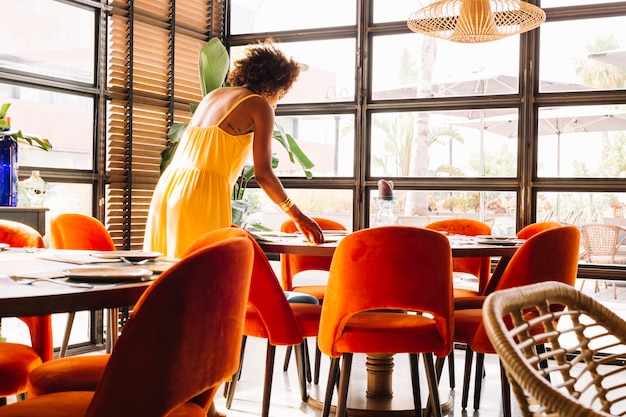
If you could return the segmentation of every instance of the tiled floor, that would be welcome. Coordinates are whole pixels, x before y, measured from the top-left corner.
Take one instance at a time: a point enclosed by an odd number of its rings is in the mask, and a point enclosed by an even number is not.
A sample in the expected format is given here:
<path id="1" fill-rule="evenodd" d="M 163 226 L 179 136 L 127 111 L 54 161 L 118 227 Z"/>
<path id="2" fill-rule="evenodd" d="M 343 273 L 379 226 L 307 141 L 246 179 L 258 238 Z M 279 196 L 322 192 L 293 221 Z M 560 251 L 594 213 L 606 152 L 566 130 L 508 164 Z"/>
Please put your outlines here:
<path id="1" fill-rule="evenodd" d="M 247 345 L 244 366 L 231 409 L 226 411 L 224 398 L 221 389 L 215 401 L 218 410 L 225 413 L 230 417 L 239 417 L 260 416 L 265 362 L 265 340 L 249 338 Z M 484 380 L 483 392 L 479 411 L 473 412 L 473 389 L 471 389 L 468 410 L 461 410 L 461 387 L 463 375 L 464 352 L 458 349 L 455 354 L 456 360 L 456 390 L 449 391 L 447 366 L 444 370 L 440 387 L 441 395 L 450 399 L 453 404 L 448 416 L 477 417 L 501 417 L 500 396 L 500 380 L 498 362 L 495 355 L 486 355 L 486 376 Z M 321 416 L 320 408 L 302 402 L 300 398 L 294 358 L 287 373 L 282 371 L 284 348 L 278 348 L 277 352 L 271 401 L 270 416 L 276 417 Z M 617 287 L 617 299 L 613 299 L 613 292 L 610 282 L 607 288 L 601 283 L 599 293 L 593 293 L 593 281 L 588 281 L 584 287 L 584 292 L 592 295 L 626 318 L 626 283 Z M 394 392 L 401 393 L 410 388 L 408 368 L 406 364 L 406 355 L 396 355 L 396 362 L 394 370 Z M 351 385 L 357 386 L 366 380 L 363 356 L 356 356 Z M 328 358 L 323 358 L 320 386 L 309 385 L 311 396 L 322 399 L 327 375 Z M 379 413 L 367 414 L 374 416 L 397 415 L 401 414 Z M 513 415 L 517 417 L 520 415 L 513 400 Z M 361 391 L 357 389 L 353 396 L 358 396 Z M 311 355 L 313 355 L 311 342 Z"/>

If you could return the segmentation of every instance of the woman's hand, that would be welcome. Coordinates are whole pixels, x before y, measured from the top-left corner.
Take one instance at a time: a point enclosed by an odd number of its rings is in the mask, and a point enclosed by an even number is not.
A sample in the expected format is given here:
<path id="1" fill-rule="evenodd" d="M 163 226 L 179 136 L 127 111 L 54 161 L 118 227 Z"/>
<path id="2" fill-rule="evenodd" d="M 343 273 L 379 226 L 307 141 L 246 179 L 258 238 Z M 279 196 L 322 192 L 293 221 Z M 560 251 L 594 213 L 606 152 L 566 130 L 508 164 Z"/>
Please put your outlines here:
<path id="1" fill-rule="evenodd" d="M 318 244 L 320 243 L 324 243 L 324 238 L 323 233 L 320 227 L 315 220 L 303 214 L 296 219 L 294 219 L 295 224 L 299 230 L 307 240 L 310 243 Z"/>

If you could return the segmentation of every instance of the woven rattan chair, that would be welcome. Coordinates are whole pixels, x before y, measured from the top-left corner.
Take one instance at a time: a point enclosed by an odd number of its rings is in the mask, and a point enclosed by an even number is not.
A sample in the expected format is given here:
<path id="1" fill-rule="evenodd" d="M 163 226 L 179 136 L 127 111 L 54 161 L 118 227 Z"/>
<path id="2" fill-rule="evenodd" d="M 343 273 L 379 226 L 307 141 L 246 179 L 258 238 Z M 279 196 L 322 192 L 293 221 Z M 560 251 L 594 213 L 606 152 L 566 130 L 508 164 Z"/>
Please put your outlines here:
<path id="1" fill-rule="evenodd" d="M 626 368 L 621 364 L 626 350 L 626 322 L 600 303 L 571 286 L 555 282 L 547 282 L 495 292 L 488 297 L 484 305 L 484 323 L 489 337 L 500 358 L 521 408 L 522 416 L 602 417 L 626 415 Z M 548 350 L 536 349 L 542 343 L 546 343 Z M 553 325 L 558 317 L 558 326 Z"/>
<path id="2" fill-rule="evenodd" d="M 584 252 L 581 257 L 584 260 L 590 263 L 613 264 L 626 264 L 626 253 L 619 253 L 620 246 L 626 241 L 626 238 L 620 239 L 620 232 L 626 232 L 620 227 L 615 225 L 594 223 L 580 225 L 582 240 L 584 247 Z M 613 296 L 617 299 L 617 294 L 615 282 L 613 282 Z M 597 280 L 595 286 L 595 292 L 599 290 Z M 582 281 L 580 290 L 582 290 L 585 281 Z"/>

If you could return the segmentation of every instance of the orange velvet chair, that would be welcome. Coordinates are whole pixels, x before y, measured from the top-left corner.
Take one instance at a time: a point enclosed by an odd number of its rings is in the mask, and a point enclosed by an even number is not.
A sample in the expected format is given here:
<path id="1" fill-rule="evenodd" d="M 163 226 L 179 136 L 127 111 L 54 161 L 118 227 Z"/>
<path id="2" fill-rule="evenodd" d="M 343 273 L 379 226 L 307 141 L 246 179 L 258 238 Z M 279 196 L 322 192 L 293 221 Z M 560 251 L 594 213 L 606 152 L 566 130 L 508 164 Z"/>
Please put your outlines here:
<path id="1" fill-rule="evenodd" d="M 267 339 L 266 362 L 263 398 L 261 416 L 268 417 L 274 366 L 276 346 L 295 346 L 297 370 L 302 401 L 306 402 L 308 397 L 306 383 L 305 348 L 304 339 L 310 337 L 317 337 L 320 321 L 321 308 L 320 304 L 296 303 L 289 303 L 281 286 L 264 252 L 252 237 L 248 237 L 253 243 L 255 255 L 249 298 L 244 327 L 244 336 L 241 349 L 241 366 L 228 385 L 226 407 L 231 408 L 237 383 L 241 374 L 245 348 L 246 337 L 255 337 Z"/>
<path id="2" fill-rule="evenodd" d="M 421 415 L 422 410 L 417 365 L 417 354 L 423 354 L 430 393 L 430 406 L 436 416 L 441 416 L 436 374 L 432 353 L 442 360 L 452 351 L 453 321 L 452 258 L 449 241 L 445 236 L 432 230 L 407 226 L 383 226 L 353 232 L 340 241 L 333 257 L 322 314 L 318 338 L 320 350 L 332 358 L 322 416 L 328 416 L 334 389 L 339 376 L 339 388 L 336 417 L 345 417 L 347 410 L 347 397 L 353 353 L 386 354 L 409 353 L 416 415 Z M 342 362 L 339 372 L 340 358 Z"/>
<path id="3" fill-rule="evenodd" d="M 453 272 L 460 273 L 470 274 L 476 277 L 479 283 L 477 291 L 454 288 L 455 297 L 482 295 L 487 285 L 490 275 L 490 257 L 482 257 L 478 258 L 453 258 Z M 425 228 L 433 230 L 446 232 L 450 235 L 476 236 L 479 235 L 491 235 L 492 231 L 489 225 L 483 222 L 477 220 L 466 218 L 455 218 L 436 221 L 425 226 Z"/>
<path id="4" fill-rule="evenodd" d="M 15 343 L 0 343 L 0 404 L 6 404 L 6 397 L 13 395 L 23 398 L 27 388 L 28 374 L 44 361 L 50 361 L 53 357 L 52 333 L 51 318 L 50 314 L 45 316 L 20 317 L 21 320 L 27 324 L 31 340 L 31 346 Z M 0 219 L 0 242 L 8 244 L 15 248 L 44 248 L 44 242 L 42 237 L 36 230 L 29 226 L 15 221 Z"/>
<path id="5" fill-rule="evenodd" d="M 459 277 L 462 279 L 463 275 L 469 274 L 478 280 L 478 286 L 477 290 L 473 290 L 464 288 L 454 288 L 453 293 L 455 299 L 462 303 L 465 298 L 478 296 L 483 294 L 487 286 L 491 273 L 491 262 L 490 257 L 480 257 L 478 258 L 453 258 L 453 277 Z M 487 224 L 477 220 L 466 218 L 453 218 L 433 222 L 425 226 L 425 228 L 438 231 L 445 232 L 449 235 L 475 236 L 482 235 L 492 235 L 491 227 Z M 455 389 L 455 370 L 454 351 L 452 351 L 448 359 L 449 385 L 451 389 Z"/>
<path id="6" fill-rule="evenodd" d="M 530 237 L 524 242 L 511 259 L 494 291 L 548 281 L 558 281 L 574 286 L 577 274 L 580 233 L 576 226 L 561 226 L 554 228 L 549 228 Z M 483 313 L 482 306 L 485 297 L 477 298 L 475 305 L 462 310 L 456 309 L 454 315 L 454 338 L 455 342 L 466 344 L 472 351 L 477 353 L 474 394 L 474 409 L 479 410 L 480 399 L 484 369 L 484 353 L 496 353 L 484 330 L 482 322 Z M 508 382 L 505 375 L 501 372 L 503 407 L 505 416 L 510 416 L 510 392 Z M 461 402 L 463 409 L 467 408 L 470 376 L 470 370 L 467 365 L 472 361 L 466 361 L 466 369 Z"/>
<path id="7" fill-rule="evenodd" d="M 71 391 L 95 391 L 96 387 L 102 376 L 110 355 L 92 355 L 65 357 L 45 363 L 31 372 L 28 385 L 28 393 L 29 397 L 39 396 L 56 392 Z M 205 234 L 192 243 L 183 255 L 184 258 L 206 247 L 227 239 L 240 238 L 248 238 L 248 233 L 239 228 L 225 228 L 215 230 Z"/>
<path id="8" fill-rule="evenodd" d="M 318 271 L 329 271 L 332 258 L 328 257 L 313 256 L 286 254 L 280 254 L 281 270 L 281 277 L 283 290 L 287 291 L 300 292 L 314 296 L 322 304 L 327 285 L 294 285 L 294 277 L 300 272 L 313 270 Z M 314 217 L 313 219 L 317 222 L 321 229 L 328 231 L 335 230 L 344 231 L 348 230 L 342 224 L 332 220 L 324 218 Z M 282 223 L 280 230 L 286 233 L 293 233 L 298 231 L 297 227 L 294 221 L 290 219 Z M 319 381 L 320 362 L 321 356 L 318 349 L 316 350 L 314 376 L 313 380 L 316 385 Z M 283 370 L 287 372 L 291 349 L 289 346 L 286 351 Z M 310 369 L 307 358 L 307 372 Z"/>
<path id="9" fill-rule="evenodd" d="M 563 226 L 562 223 L 554 221 L 543 221 L 541 222 L 532 223 L 522 228 L 516 233 L 516 237 L 520 239 L 527 239 L 542 231 Z M 464 379 L 469 377 L 471 367 L 473 359 L 473 352 L 469 346 L 466 346 L 465 365 L 465 374 Z M 455 303 L 455 308 L 461 309 L 468 308 L 472 308 L 475 304 L 471 299 L 467 300 L 463 299 Z M 449 361 L 450 375 L 454 375 L 453 367 L 453 360 Z M 489 295 L 487 292 L 488 288 L 482 295 Z M 467 302 L 469 302 L 468 306 L 463 305 Z M 467 390 L 468 385 L 465 385 L 465 390 Z M 455 388 L 452 384 L 450 388 Z M 482 297 L 479 302 L 482 303 Z"/>
<path id="10" fill-rule="evenodd" d="M 280 254 L 282 287 L 284 291 L 288 291 L 303 292 L 314 296 L 322 303 L 326 289 L 326 285 L 304 286 L 294 286 L 293 281 L 295 275 L 303 271 L 314 270 L 325 271 L 329 270 L 332 258 L 328 257 L 310 256 L 300 255 Z M 329 219 L 315 217 L 314 219 L 319 225 L 322 230 L 335 230 L 346 231 L 346 228 L 341 224 Z M 299 231 L 294 223 L 291 219 L 284 222 L 281 226 L 281 232 L 292 233 Z"/>
<path id="11" fill-rule="evenodd" d="M 63 213 L 51 219 L 50 224 L 51 244 L 52 248 L 61 249 L 106 251 L 115 251 L 116 247 L 110 235 L 102 223 L 93 217 L 78 213 Z M 66 329 L 60 350 L 60 357 L 66 357 L 69 340 L 71 330 L 75 316 L 75 312 L 69 312 L 67 320 Z M 114 324 L 117 320 L 117 309 L 112 309 L 108 315 L 108 329 L 112 329 Z M 112 347 L 112 337 L 107 337 L 107 349 L 109 352 Z"/>
<path id="12" fill-rule="evenodd" d="M 238 367 L 239 351 L 253 259 L 253 250 L 248 238 L 236 237 L 218 242 L 192 254 L 161 275 L 146 291 L 138 302 L 107 364 L 101 381 L 94 392 L 59 392 L 30 399 L 0 408 L 0 416 L 7 417 L 27 416 L 50 417 L 109 417 L 140 416 L 144 417 L 181 416 L 205 416 L 220 384 L 234 373 Z"/>
<path id="13" fill-rule="evenodd" d="M 516 234 L 517 238 L 522 239 L 527 239 L 539 232 L 549 229 L 563 226 L 563 224 L 559 222 L 553 221 L 545 221 L 541 222 L 532 223 L 526 226 L 519 230 Z"/>

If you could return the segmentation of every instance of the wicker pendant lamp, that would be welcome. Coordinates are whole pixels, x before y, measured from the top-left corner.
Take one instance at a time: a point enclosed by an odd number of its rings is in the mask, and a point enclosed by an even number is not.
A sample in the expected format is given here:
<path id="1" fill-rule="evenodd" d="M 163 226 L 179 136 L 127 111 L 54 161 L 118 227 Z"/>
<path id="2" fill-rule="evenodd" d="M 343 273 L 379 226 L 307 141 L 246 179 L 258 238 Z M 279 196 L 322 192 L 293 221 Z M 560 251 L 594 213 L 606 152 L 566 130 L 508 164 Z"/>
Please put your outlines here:
<path id="1" fill-rule="evenodd" d="M 474 43 L 498 40 L 502 38 L 534 29 L 546 20 L 545 12 L 540 8 L 520 0 L 441 0 L 412 13 L 407 22 L 409 29 L 415 32 L 460 43 Z"/>

